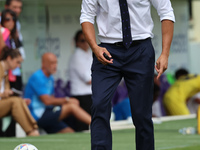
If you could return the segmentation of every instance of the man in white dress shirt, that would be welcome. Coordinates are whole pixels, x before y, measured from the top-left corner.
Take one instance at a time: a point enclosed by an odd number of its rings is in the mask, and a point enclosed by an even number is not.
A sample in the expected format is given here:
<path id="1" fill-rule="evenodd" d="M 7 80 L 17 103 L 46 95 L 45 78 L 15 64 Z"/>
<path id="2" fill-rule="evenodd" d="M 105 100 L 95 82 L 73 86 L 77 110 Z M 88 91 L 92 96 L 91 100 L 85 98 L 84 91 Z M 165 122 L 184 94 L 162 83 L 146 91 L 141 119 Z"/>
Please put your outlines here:
<path id="1" fill-rule="evenodd" d="M 173 34 L 173 23 L 176 22 L 170 0 L 82 0 L 82 7 L 80 21 L 85 36 L 94 54 L 92 68 L 92 98 L 93 102 L 91 112 L 92 110 L 91 137 L 91 146 L 92 150 L 112 150 L 112 133 L 110 127 L 111 102 L 110 101 L 117 86 L 123 77 L 127 86 L 130 100 L 133 122 L 136 128 L 136 150 L 154 150 L 154 135 L 152 119 L 153 86 L 154 72 L 154 66 L 158 74 L 157 79 L 167 69 L 169 53 Z M 153 35 L 152 31 L 153 27 L 153 21 L 151 17 L 151 4 L 156 8 L 162 24 L 162 52 L 155 65 L 155 56 L 154 49 L 151 42 Z M 99 34 L 98 35 L 101 44 L 97 45 L 94 28 L 95 16 Z"/>
<path id="2" fill-rule="evenodd" d="M 90 114 L 91 114 L 91 109 L 92 101 L 91 97 L 92 93 L 91 88 L 91 71 L 92 57 L 92 53 L 86 40 L 82 31 L 83 30 L 80 30 L 76 32 L 74 39 L 76 48 L 75 51 L 71 57 L 69 64 L 69 74 L 70 88 L 71 88 L 70 92 L 71 96 L 76 98 L 79 100 L 80 104 L 81 107 Z M 75 127 L 74 127 L 76 131 L 88 130 L 89 129 L 88 125 L 85 124 L 79 121 L 75 121 Z"/>

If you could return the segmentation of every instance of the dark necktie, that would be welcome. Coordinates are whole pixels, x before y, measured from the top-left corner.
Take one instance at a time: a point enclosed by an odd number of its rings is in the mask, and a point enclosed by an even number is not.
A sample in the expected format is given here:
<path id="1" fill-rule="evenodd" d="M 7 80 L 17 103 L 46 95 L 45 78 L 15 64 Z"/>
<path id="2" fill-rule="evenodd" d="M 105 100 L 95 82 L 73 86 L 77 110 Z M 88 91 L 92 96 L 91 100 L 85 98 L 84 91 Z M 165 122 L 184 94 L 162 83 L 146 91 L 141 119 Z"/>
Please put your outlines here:
<path id="1" fill-rule="evenodd" d="M 119 0 L 120 9 L 121 13 L 122 26 L 123 40 L 123 45 L 128 49 L 132 43 L 132 37 L 131 33 L 130 20 L 129 13 L 128 9 L 127 0 Z"/>

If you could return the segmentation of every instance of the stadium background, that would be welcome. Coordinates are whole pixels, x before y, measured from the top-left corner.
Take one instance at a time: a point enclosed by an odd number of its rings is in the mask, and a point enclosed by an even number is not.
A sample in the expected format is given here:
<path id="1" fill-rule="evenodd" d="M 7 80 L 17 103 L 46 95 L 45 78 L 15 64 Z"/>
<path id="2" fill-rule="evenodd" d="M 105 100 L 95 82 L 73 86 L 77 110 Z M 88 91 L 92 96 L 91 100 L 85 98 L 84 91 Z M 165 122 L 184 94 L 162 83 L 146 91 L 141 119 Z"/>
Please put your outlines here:
<path id="1" fill-rule="evenodd" d="M 45 52 L 49 51 L 54 53 L 58 56 L 59 60 L 58 66 L 58 70 L 55 76 L 56 79 L 60 78 L 64 81 L 67 81 L 68 77 L 67 71 L 69 58 L 74 49 L 73 36 L 76 31 L 81 28 L 79 21 L 80 12 L 81 6 L 81 0 L 23 0 L 23 10 L 20 19 L 24 41 L 24 45 L 26 54 L 26 59 L 22 65 L 23 71 L 23 82 L 26 83 L 28 78 L 36 69 L 40 68 L 40 61 L 41 55 Z M 192 5 L 192 13 L 190 13 L 189 0 L 171 0 L 174 10 L 176 18 L 175 28 L 174 32 L 174 36 L 169 59 L 169 66 L 167 72 L 173 74 L 176 69 L 183 67 L 187 69 L 192 73 L 200 73 L 199 65 L 200 61 L 199 57 L 200 53 L 199 49 L 200 47 L 200 33 L 200 20 L 198 16 L 199 11 L 198 6 L 200 6 L 200 0 L 193 0 Z M 154 8 L 152 8 L 152 16 L 154 20 L 155 26 L 153 31 L 155 35 L 153 42 L 155 49 L 157 59 L 161 52 L 161 27 L 160 23 L 159 18 Z M 4 5 L 4 0 L 0 2 L 0 9 L 2 9 Z"/>

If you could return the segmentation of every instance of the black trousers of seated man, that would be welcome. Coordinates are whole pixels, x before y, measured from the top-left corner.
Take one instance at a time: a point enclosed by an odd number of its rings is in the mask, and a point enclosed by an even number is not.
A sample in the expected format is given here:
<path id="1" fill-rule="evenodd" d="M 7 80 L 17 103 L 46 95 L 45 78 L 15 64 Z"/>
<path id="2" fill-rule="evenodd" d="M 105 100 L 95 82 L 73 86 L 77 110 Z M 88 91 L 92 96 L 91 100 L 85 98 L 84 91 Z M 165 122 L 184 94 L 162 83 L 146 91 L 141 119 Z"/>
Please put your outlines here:
<path id="1" fill-rule="evenodd" d="M 77 132 L 80 132 L 85 130 L 89 130 L 89 126 L 86 124 L 76 119 L 74 118 L 76 117 L 71 116 L 67 118 L 64 121 Z M 80 107 L 84 109 L 85 111 L 91 115 L 91 111 L 92 101 L 91 95 L 83 95 L 79 96 L 73 95 L 75 96 L 70 96 L 73 97 L 79 100 L 80 104 Z"/>

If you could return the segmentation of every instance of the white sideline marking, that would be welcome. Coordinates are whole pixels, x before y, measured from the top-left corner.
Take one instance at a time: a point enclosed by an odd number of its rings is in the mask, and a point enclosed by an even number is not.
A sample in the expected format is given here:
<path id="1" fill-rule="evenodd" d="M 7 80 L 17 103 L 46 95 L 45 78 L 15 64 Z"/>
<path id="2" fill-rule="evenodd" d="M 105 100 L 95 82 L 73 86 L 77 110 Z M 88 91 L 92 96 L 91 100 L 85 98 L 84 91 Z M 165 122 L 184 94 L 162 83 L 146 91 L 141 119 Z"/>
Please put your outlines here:
<path id="1" fill-rule="evenodd" d="M 156 118 L 152 118 L 154 124 L 159 124 L 163 122 L 169 121 L 180 120 L 191 119 L 196 118 L 196 114 L 190 114 L 192 115 L 187 115 L 171 116 L 167 116 Z M 127 120 L 123 120 L 121 121 L 112 121 L 110 122 L 111 128 L 112 130 L 116 130 L 127 129 L 135 128 L 136 127 L 132 124 L 133 123 Z"/>
<path id="2" fill-rule="evenodd" d="M 158 148 L 158 150 L 168 150 L 174 148 L 183 148 L 191 146 L 192 145 L 183 145 L 185 146 L 182 145 L 180 146 L 173 146 L 161 148 Z"/>
<path id="3" fill-rule="evenodd" d="M 191 115 L 186 115 L 172 116 L 166 116 L 158 118 L 153 118 L 153 120 L 160 119 L 162 122 L 167 121 L 181 120 L 190 119 L 196 118 L 196 114 L 189 114 Z"/>

